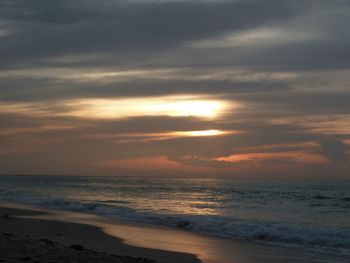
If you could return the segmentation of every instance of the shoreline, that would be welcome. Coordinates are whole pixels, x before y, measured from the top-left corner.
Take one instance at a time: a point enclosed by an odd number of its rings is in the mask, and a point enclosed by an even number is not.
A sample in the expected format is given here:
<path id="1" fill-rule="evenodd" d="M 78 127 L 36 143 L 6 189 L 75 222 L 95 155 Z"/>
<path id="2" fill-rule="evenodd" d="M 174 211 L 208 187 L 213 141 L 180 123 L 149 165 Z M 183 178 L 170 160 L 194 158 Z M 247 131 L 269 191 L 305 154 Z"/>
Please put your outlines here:
<path id="1" fill-rule="evenodd" d="M 86 262 L 126 262 L 135 263 L 139 262 L 149 263 L 153 262 L 166 263 L 184 262 L 189 263 L 199 263 L 200 261 L 193 255 L 153 249 L 145 248 L 124 244 L 122 239 L 106 234 L 100 226 L 90 225 L 85 222 L 80 223 L 72 222 L 63 218 L 50 218 L 50 216 L 60 216 L 64 214 L 55 214 L 49 210 L 16 204 L 6 203 L 0 203 L 0 245 L 0 262 L 47 262 L 51 261 L 56 262 Z M 37 255 L 42 255 L 39 259 Z M 89 261 L 90 258 L 94 259 Z"/>
<path id="2" fill-rule="evenodd" d="M 2 215 L 5 208 L 17 220 L 16 225 L 20 222 L 27 224 L 27 235 L 38 238 L 47 235 L 56 243 L 70 245 L 79 243 L 88 249 L 100 252 L 104 255 L 113 254 L 124 256 L 124 260 L 144 260 L 150 260 L 154 259 L 158 262 L 211 263 L 224 263 L 241 262 L 254 263 L 277 262 L 303 262 L 307 263 L 341 262 L 347 262 L 346 258 L 330 256 L 324 254 L 302 251 L 291 248 L 285 248 L 223 239 L 166 227 L 126 222 L 83 213 L 46 209 L 24 205 L 0 202 L 0 210 Z M 57 236 L 52 231 L 56 229 L 65 230 L 64 235 Z M 46 226 L 39 234 L 35 225 Z"/>

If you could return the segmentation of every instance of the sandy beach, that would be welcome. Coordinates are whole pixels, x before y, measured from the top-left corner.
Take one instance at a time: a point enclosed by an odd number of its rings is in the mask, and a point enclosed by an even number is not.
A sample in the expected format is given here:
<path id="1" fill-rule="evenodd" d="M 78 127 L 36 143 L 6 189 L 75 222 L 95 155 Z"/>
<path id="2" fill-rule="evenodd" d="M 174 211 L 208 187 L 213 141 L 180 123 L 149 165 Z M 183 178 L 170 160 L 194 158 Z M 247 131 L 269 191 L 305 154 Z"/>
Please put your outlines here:
<path id="1" fill-rule="evenodd" d="M 193 255 L 143 248 L 124 244 L 121 239 L 105 234 L 99 227 L 83 224 L 71 223 L 59 221 L 30 218 L 33 217 L 49 215 L 42 211 L 35 209 L 25 208 L 19 205 L 3 204 L 0 208 L 0 262 L 128 262 L 132 263 L 141 262 L 199 262 Z"/>
<path id="2" fill-rule="evenodd" d="M 253 263 L 276 262 L 346 262 L 345 258 L 329 256 L 286 248 L 282 248 L 229 240 L 201 235 L 175 229 L 117 221 L 92 215 L 66 211 L 50 210 L 14 204 L 2 203 L 0 210 L 1 219 L 0 224 L 0 262 L 131 262 L 158 262 L 171 263 L 175 262 L 194 263 L 198 262 L 211 263 L 237 263 L 242 262 Z"/>

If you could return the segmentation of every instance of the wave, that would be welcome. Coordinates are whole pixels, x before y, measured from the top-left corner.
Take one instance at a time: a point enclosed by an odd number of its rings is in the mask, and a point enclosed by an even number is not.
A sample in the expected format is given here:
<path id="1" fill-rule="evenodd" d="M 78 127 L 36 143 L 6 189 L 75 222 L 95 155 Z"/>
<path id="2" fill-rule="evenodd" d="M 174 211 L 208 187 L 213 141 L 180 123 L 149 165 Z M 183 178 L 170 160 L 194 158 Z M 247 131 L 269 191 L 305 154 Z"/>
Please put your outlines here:
<path id="1" fill-rule="evenodd" d="M 301 225 L 296 222 L 285 222 L 261 220 L 245 220 L 233 217 L 224 216 L 186 215 L 165 215 L 139 211 L 123 205 L 124 201 L 102 202 L 78 202 L 61 198 L 51 198 L 36 196 L 28 196 L 20 195 L 15 192 L 1 192 L 2 200 L 26 204 L 30 204 L 47 208 L 70 210 L 96 214 L 105 217 L 167 226 L 181 228 L 186 230 L 209 235 L 213 235 L 228 238 L 288 247 L 292 247 L 350 258 L 350 227 L 341 227 L 321 226 L 306 224 Z"/>
<path id="2" fill-rule="evenodd" d="M 313 199 L 318 199 L 322 200 L 333 199 L 333 197 L 321 195 L 316 195 L 311 198 Z"/>

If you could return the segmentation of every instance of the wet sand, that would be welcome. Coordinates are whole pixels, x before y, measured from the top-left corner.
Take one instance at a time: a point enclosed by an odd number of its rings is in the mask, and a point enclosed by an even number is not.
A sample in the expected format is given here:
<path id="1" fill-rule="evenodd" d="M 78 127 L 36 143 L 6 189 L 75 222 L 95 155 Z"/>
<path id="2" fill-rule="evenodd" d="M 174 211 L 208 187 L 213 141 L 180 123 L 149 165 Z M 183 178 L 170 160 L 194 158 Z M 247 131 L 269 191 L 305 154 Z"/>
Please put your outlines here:
<path id="1" fill-rule="evenodd" d="M 170 263 L 174 262 L 193 263 L 197 262 L 212 263 L 260 263 L 299 262 L 304 263 L 347 262 L 346 258 L 336 257 L 294 249 L 263 245 L 206 236 L 181 230 L 144 224 L 138 224 L 104 218 L 94 215 L 72 212 L 42 209 L 14 204 L 2 204 L 1 213 L 5 212 L 11 214 L 12 219 L 2 219 L 8 223 L 1 222 L 0 232 L 6 231 L 21 236 L 25 235 L 40 241 L 43 237 L 58 243 L 61 249 L 72 252 L 71 245 L 78 244 L 98 252 L 105 256 L 115 253 L 120 258 L 113 258 L 114 262 L 124 262 L 119 260 L 130 260 L 125 262 L 153 262 L 149 260 L 153 260 Z M 92 262 L 110 262 L 103 259 Z M 75 262 L 88 262 L 79 260 Z"/>

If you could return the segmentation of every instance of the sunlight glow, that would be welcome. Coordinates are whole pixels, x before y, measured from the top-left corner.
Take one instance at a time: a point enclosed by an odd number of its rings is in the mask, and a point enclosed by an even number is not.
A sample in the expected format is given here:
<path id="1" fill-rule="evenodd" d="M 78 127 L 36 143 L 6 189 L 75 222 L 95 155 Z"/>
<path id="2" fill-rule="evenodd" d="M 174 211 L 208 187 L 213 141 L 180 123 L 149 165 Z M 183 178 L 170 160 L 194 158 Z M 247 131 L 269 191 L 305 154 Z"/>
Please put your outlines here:
<path id="1" fill-rule="evenodd" d="M 205 118 L 212 119 L 222 117 L 223 114 L 230 112 L 240 106 L 237 102 L 227 101 L 219 99 L 193 95 L 184 95 L 180 96 L 168 96 L 148 97 L 101 99 L 103 98 L 76 99 L 52 102 L 24 102 L 18 103 L 0 102 L 0 112 L 7 113 L 5 112 L 34 116 L 64 116 L 88 119 L 115 119 L 131 117 L 152 116 L 189 117 Z"/>
<path id="2" fill-rule="evenodd" d="M 201 130 L 199 131 L 190 131 L 180 132 L 176 132 L 176 134 L 180 135 L 184 135 L 192 137 L 205 136 L 214 136 L 221 135 L 225 134 L 232 133 L 232 132 L 216 130 Z"/>
<path id="3" fill-rule="evenodd" d="M 175 131 L 155 133 L 130 133 L 108 134 L 91 134 L 86 137 L 92 138 L 105 139 L 110 139 L 114 141 L 119 143 L 140 142 L 145 142 L 161 140 L 166 140 L 179 138 L 192 137 L 220 136 L 232 134 L 237 134 L 239 131 L 229 130 L 199 130 L 195 131 Z"/>
<path id="4" fill-rule="evenodd" d="M 192 96 L 166 96 L 164 97 L 138 98 L 116 99 L 89 99 L 77 100 L 66 102 L 66 106 L 72 109 L 65 114 L 66 115 L 84 118 L 118 118 L 138 116 L 176 116 L 210 118 L 214 118 L 220 115 L 227 107 L 226 102 L 219 100 L 203 99 L 203 98 Z"/>
<path id="5" fill-rule="evenodd" d="M 166 115 L 175 116 L 185 116 L 208 117 L 215 117 L 218 113 L 222 107 L 221 103 L 217 101 L 205 100 L 198 100 L 194 101 L 184 101 L 170 102 L 160 103 L 150 107 L 150 111 L 153 111 L 154 113 L 161 112 L 166 113 Z"/>

